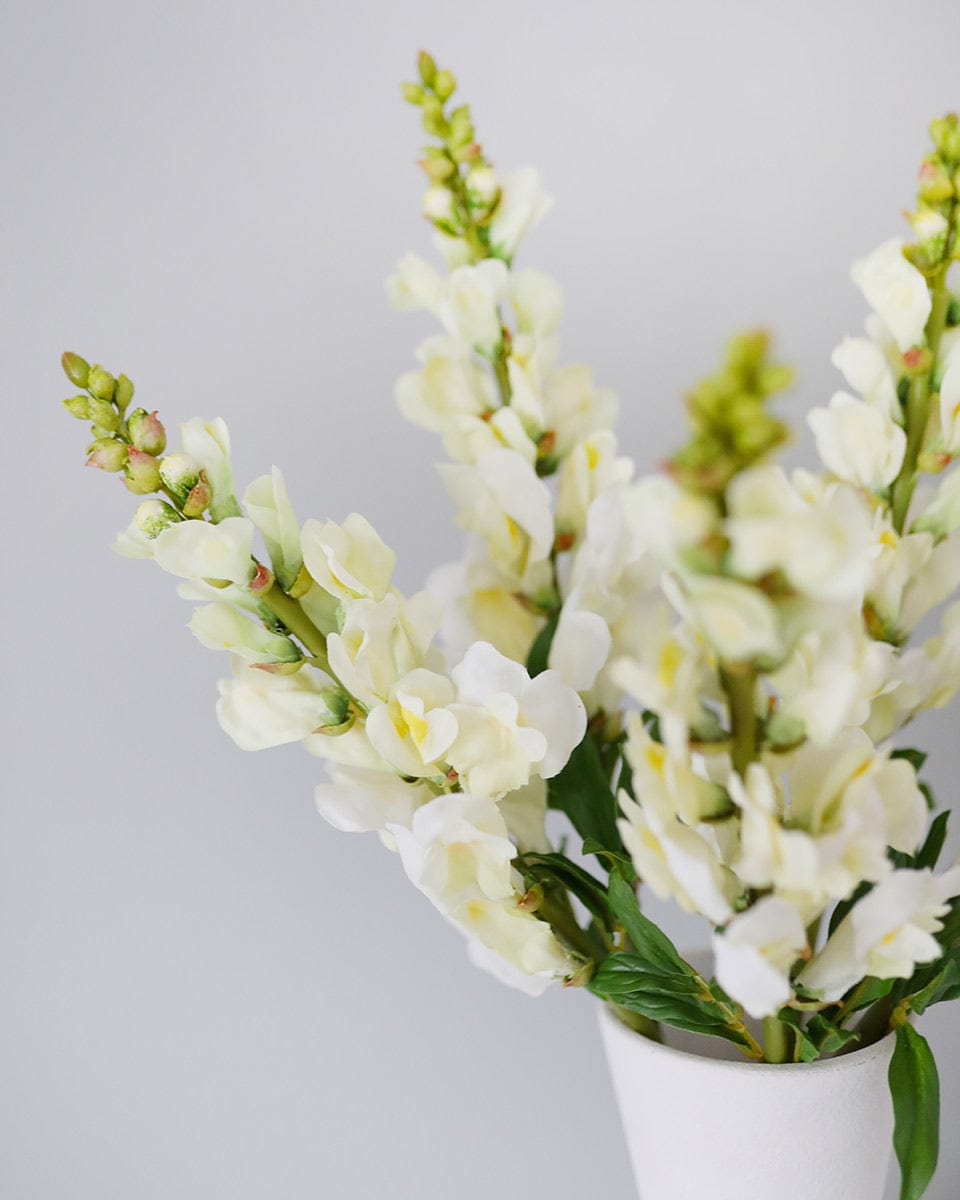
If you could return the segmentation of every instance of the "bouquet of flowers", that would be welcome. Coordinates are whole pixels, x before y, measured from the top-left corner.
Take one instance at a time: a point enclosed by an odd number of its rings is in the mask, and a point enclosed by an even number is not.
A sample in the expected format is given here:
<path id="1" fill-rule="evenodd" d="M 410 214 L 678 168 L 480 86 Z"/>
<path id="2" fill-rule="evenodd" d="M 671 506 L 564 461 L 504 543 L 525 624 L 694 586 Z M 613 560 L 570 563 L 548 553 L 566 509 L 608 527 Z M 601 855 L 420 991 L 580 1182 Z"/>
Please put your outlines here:
<path id="1" fill-rule="evenodd" d="M 941 610 L 960 580 L 960 303 L 947 278 L 959 254 L 960 125 L 955 114 L 931 123 L 932 148 L 922 160 L 910 245 L 892 238 L 853 265 L 852 276 L 870 308 L 864 335 L 844 337 L 831 358 L 847 387 L 808 414 L 822 468 L 786 473 L 772 458 L 789 436 L 773 400 L 791 381 L 762 331 L 734 337 L 718 370 L 689 393 L 690 436 L 657 474 L 637 479 L 633 461 L 617 452 L 615 397 L 585 367 L 557 361 L 562 294 L 552 277 L 513 262 L 523 235 L 551 206 L 532 168 L 500 176 L 477 141 L 468 106 L 454 106 L 455 78 L 424 53 L 403 96 L 419 110 L 426 133 L 424 206 L 444 267 L 407 254 L 386 286 L 396 309 L 427 309 L 441 329 L 417 348 L 418 367 L 398 380 L 396 400 L 404 417 L 438 434 L 451 461 L 439 468 L 469 542 L 463 562 L 438 568 L 423 591 L 406 598 L 390 583 L 395 556 L 361 515 L 299 523 L 276 466 L 237 495 L 224 420 L 189 419 L 173 452 L 157 412 L 133 405 L 132 381 L 67 352 L 62 365 L 79 392 L 64 404 L 94 429 L 87 464 L 117 474 L 141 502 L 115 550 L 157 563 L 196 607 L 188 626 L 203 645 L 231 652 L 232 674 L 219 684 L 218 723 L 242 750 L 299 742 L 328 765 L 315 797 L 321 814 L 340 831 L 375 832 L 410 880 L 465 936 L 472 961 L 532 995 L 558 982 L 587 987 L 637 1030 L 656 1039 L 665 1025 L 725 1039 L 757 1062 L 806 1062 L 865 1046 L 896 1031 L 890 1074 L 904 1197 L 920 1197 L 937 1163 L 937 1084 L 934 1057 L 911 1017 L 960 994 L 960 864 L 937 869 L 948 822 L 920 777 L 925 755 L 893 741 L 923 709 L 948 705 L 960 688 L 960 601 Z M 701 975 L 640 910 L 641 885 L 708 920 L 716 970 Z M 547 809 L 564 813 L 571 828 L 558 845 L 546 835 Z M 940 627 L 916 643 L 910 637 L 929 613 Z"/>

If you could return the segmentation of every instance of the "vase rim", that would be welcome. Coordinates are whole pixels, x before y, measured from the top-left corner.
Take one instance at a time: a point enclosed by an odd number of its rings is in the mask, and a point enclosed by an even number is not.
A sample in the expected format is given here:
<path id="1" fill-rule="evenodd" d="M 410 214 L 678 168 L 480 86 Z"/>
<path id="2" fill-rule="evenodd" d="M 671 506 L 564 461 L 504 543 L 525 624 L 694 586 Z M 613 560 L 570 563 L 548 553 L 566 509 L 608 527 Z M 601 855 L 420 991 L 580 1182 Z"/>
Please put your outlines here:
<path id="1" fill-rule="evenodd" d="M 633 1030 L 618 1017 L 609 1003 L 599 1002 L 598 1020 L 610 1033 L 619 1032 L 637 1049 L 654 1056 L 699 1063 L 706 1069 L 755 1073 L 760 1072 L 774 1072 L 781 1076 L 789 1072 L 802 1071 L 806 1077 L 812 1072 L 825 1073 L 838 1073 L 845 1070 L 853 1070 L 890 1052 L 895 1035 L 893 1030 L 878 1041 L 840 1056 L 820 1058 L 810 1063 L 793 1063 L 775 1064 L 753 1061 L 746 1058 L 736 1059 L 719 1058 L 697 1053 L 656 1042 Z"/>

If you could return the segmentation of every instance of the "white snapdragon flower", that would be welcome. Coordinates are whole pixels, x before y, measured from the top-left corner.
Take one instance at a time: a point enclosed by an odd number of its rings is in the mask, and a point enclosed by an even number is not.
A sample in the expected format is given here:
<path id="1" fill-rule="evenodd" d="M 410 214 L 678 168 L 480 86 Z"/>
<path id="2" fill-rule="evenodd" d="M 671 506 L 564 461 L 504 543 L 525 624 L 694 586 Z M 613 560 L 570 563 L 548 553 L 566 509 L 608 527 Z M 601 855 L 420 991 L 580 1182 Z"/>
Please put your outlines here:
<path id="1" fill-rule="evenodd" d="M 955 866 L 938 876 L 927 870 L 897 870 L 854 905 L 824 946 L 801 972 L 799 981 L 827 1002 L 837 1001 L 853 986 L 866 976 L 881 978 L 911 978 L 917 965 L 935 961 L 944 951 L 934 936 L 942 927 L 942 919 L 948 911 L 947 901 L 960 893 L 960 866 Z"/>
<path id="2" fill-rule="evenodd" d="M 252 558 L 253 523 L 249 520 L 241 517 L 230 517 L 216 524 L 198 520 L 181 521 L 170 525 L 157 536 L 153 543 L 154 560 L 164 569 L 183 578 L 225 580 L 239 584 L 246 584 L 253 578 L 255 567 Z"/>
<path id="3" fill-rule="evenodd" d="M 560 771 L 586 731 L 586 715 L 583 703 L 574 691 L 563 684 L 557 674 L 549 670 L 532 679 L 520 664 L 508 660 L 487 643 L 478 643 L 471 648 L 451 674 L 457 687 L 457 702 L 450 707 L 458 722 L 458 734 L 446 757 L 462 778 L 467 789 L 496 797 L 525 785 L 533 774 L 549 779 Z"/>
<path id="4" fill-rule="evenodd" d="M 217 602 L 195 609 L 188 628 L 206 648 L 227 650 L 251 663 L 286 663 L 298 661 L 301 657 L 300 652 L 291 640 L 282 635 L 270 632 L 259 621 L 249 619 L 231 605 Z"/>
<path id="5" fill-rule="evenodd" d="M 617 419 L 618 401 L 612 390 L 598 387 L 594 381 L 592 369 L 584 364 L 571 364 L 549 374 L 543 386 L 543 427 L 552 430 L 555 436 L 555 452 L 560 458 L 569 453 L 574 446 L 595 432 L 613 427 Z"/>
<path id="6" fill-rule="evenodd" d="M 515 451 L 504 449 L 491 450 L 481 455 L 475 464 L 442 464 L 439 469 L 442 479 L 458 510 L 458 524 L 477 533 L 485 539 L 490 557 L 498 568 L 515 576 L 522 576 L 531 564 L 546 560 L 552 547 L 554 530 L 550 491 L 527 460 Z"/>
<path id="7" fill-rule="evenodd" d="M 282 474 L 277 467 L 272 467 L 269 475 L 261 476 L 250 484 L 243 497 L 243 503 L 248 515 L 264 538 L 275 574 L 282 587 L 288 591 L 296 579 L 302 565 L 300 542 L 300 529 L 290 502 Z"/>
<path id="8" fill-rule="evenodd" d="M 755 1019 L 771 1016 L 792 998 L 793 990 L 789 975 L 795 961 L 808 950 L 804 922 L 795 906 L 777 896 L 767 896 L 731 920 L 722 932 L 713 935 L 716 976 L 721 987 Z"/>
<path id="9" fill-rule="evenodd" d="M 346 713 L 331 698 L 331 690 L 315 672 L 303 668 L 291 674 L 276 674 L 253 667 L 238 655 L 234 660 L 234 676 L 218 682 L 219 697 L 216 707 L 217 718 L 221 727 L 240 749 L 253 751 L 298 741 L 320 727 L 340 724 Z"/>
<path id="10" fill-rule="evenodd" d="M 818 744 L 829 744 L 845 727 L 862 725 L 869 717 L 872 701 L 886 685 L 893 648 L 866 636 L 858 614 L 857 620 L 804 634 L 781 666 L 767 677 L 778 699 L 777 713 L 802 721 L 805 735 Z"/>
<path id="11" fill-rule="evenodd" d="M 553 849 L 546 832 L 545 823 L 547 811 L 547 783 L 537 775 L 524 786 L 507 793 L 496 802 L 506 823 L 511 840 L 516 844 L 519 853 L 529 852 L 548 853 Z"/>
<path id="12" fill-rule="evenodd" d="M 404 776 L 419 777 L 442 773 L 441 762 L 457 734 L 457 720 L 448 707 L 456 697 L 453 685 L 446 677 L 418 667 L 406 675 L 391 688 L 387 703 L 371 709 L 366 721 L 366 734 L 376 750 Z"/>
<path id="13" fill-rule="evenodd" d="M 210 510 L 214 520 L 222 522 L 223 518 L 238 515 L 239 511 L 234 492 L 234 484 L 230 453 L 230 438 L 226 423 L 220 417 L 206 423 L 202 418 L 194 418 L 180 425 L 182 451 L 193 459 L 203 471 L 212 491 Z"/>
<path id="14" fill-rule="evenodd" d="M 495 974 L 500 981 L 533 995 L 539 994 L 546 986 L 574 973 L 578 964 L 561 945 L 548 924 L 510 902 L 498 902 L 476 897 L 467 901 L 454 915 L 454 920 L 472 940 L 469 952 L 474 964 Z M 493 969 L 490 954 L 496 955 L 503 965 Z"/>
<path id="15" fill-rule="evenodd" d="M 672 805 L 664 802 L 661 795 L 644 796 L 642 806 L 633 801 L 626 792 L 620 792 L 619 803 L 624 816 L 616 822 L 625 846 L 639 875 L 661 899 L 674 899 L 685 911 L 703 914 L 715 924 L 724 924 L 733 914 L 731 903 L 739 889 L 735 878 L 723 865 L 716 849 L 704 834 L 678 820 Z"/>
<path id="16" fill-rule="evenodd" d="M 488 368 L 482 366 L 461 339 L 449 336 L 427 338 L 418 348 L 417 356 L 422 364 L 420 371 L 405 373 L 396 384 L 396 399 L 401 413 L 411 422 L 436 433 L 446 435 L 459 429 L 466 418 L 479 418 L 499 407 L 496 389 Z"/>
<path id="17" fill-rule="evenodd" d="M 517 317 L 517 333 L 528 334 L 538 338 L 552 334 L 559 324 L 563 313 L 563 299 L 560 287 L 554 278 L 532 267 L 511 273 L 509 292 L 510 301 Z"/>
<path id="18" fill-rule="evenodd" d="M 484 355 L 492 356 L 502 342 L 502 327 L 499 305 L 505 295 L 508 283 L 509 273 L 504 263 L 495 259 L 487 259 L 477 264 L 458 267 L 444 281 L 437 307 L 437 315 L 449 333 L 455 335 Z"/>
<path id="19" fill-rule="evenodd" d="M 891 484 L 899 472 L 906 448 L 906 433 L 883 410 L 843 392 L 838 392 L 832 397 L 829 408 L 814 408 L 808 412 L 807 421 L 815 435 L 818 454 L 828 469 L 841 479 L 874 492 L 880 492 Z"/>
<path id="20" fill-rule="evenodd" d="M 860 604 L 868 565 L 868 555 L 873 545 L 873 516 L 864 496 L 844 483 L 827 483 L 823 478 L 804 471 L 796 471 L 790 480 L 779 467 L 761 466 L 743 472 L 732 481 L 727 494 L 729 514 L 724 527 L 731 542 L 730 563 L 733 573 L 746 578 L 757 578 L 780 569 L 792 585 L 813 601 Z"/>
<path id="21" fill-rule="evenodd" d="M 513 256 L 522 237 L 541 220 L 552 207 L 553 201 L 543 190 L 539 174 L 534 168 L 528 166 L 517 169 L 505 177 L 502 182 L 500 199 L 489 226 L 490 245 L 497 256 L 508 261 Z"/>
<path id="22" fill-rule="evenodd" d="M 303 562 L 312 578 L 328 593 L 345 601 L 360 599 L 382 600 L 386 594 L 395 563 L 395 553 L 386 546 L 366 519 L 359 514 L 351 513 L 340 526 L 331 521 L 325 523 L 312 519 L 305 522 L 301 536 Z"/>
<path id="23" fill-rule="evenodd" d="M 440 636 L 450 660 L 458 660 L 475 641 L 489 642 L 506 657 L 519 662 L 525 661 L 543 620 L 518 598 L 517 580 L 501 571 L 483 553 L 463 561 L 445 564 L 432 572 L 427 580 L 426 589 L 442 598 L 443 614 Z M 523 581 L 521 589 L 526 595 L 551 586 L 549 561 L 543 561 Z"/>
<path id="24" fill-rule="evenodd" d="M 865 257 L 855 262 L 851 269 L 851 277 L 893 337 L 901 351 L 905 351 L 922 341 L 925 327 L 932 305 L 929 289 L 923 275 L 903 256 L 903 242 L 899 239 L 891 239 L 881 245 Z"/>
<path id="25" fill-rule="evenodd" d="M 535 336 L 519 332 L 513 339 L 506 365 L 511 394 L 510 407 L 515 410 L 530 437 L 537 441 L 548 426 L 548 418 L 545 406 L 545 394 L 555 374 L 559 343 L 555 335 Z"/>
<path id="26" fill-rule="evenodd" d="M 683 488 L 672 479 L 664 475 L 652 475 L 639 480 L 634 490 L 631 505 L 635 528 L 642 542 L 667 568 L 674 569 L 681 565 L 684 552 L 696 546 L 717 531 L 717 514 L 713 506 L 705 499 Z"/>
<path id="27" fill-rule="evenodd" d="M 955 343 L 943 364 L 939 395 L 940 427 L 946 453 L 952 456 L 960 455 L 960 343 Z"/>
<path id="28" fill-rule="evenodd" d="M 413 311 L 423 308 L 435 313 L 444 281 L 439 273 L 427 262 L 413 253 L 408 253 L 399 261 L 395 274 L 389 277 L 386 283 L 386 287 L 391 306 L 400 311 Z"/>
<path id="29" fill-rule="evenodd" d="M 898 535 L 884 515 L 878 522 L 877 538 L 866 589 L 866 601 L 872 613 L 885 630 L 906 633 L 912 630 L 924 615 L 952 594 L 960 584 L 960 536 L 947 538 L 936 544 L 932 534 L 924 531 Z"/>
<path id="30" fill-rule="evenodd" d="M 888 360 L 881 347 L 869 338 L 859 337 L 845 337 L 832 353 L 831 362 L 842 373 L 847 384 L 861 395 L 863 399 L 895 421 L 902 424 L 903 416 L 897 395 L 897 382 Z"/>
<path id="31" fill-rule="evenodd" d="M 556 512 L 556 523 L 559 528 L 577 533 L 585 528 L 589 507 L 599 494 L 617 485 L 629 483 L 635 467 L 631 458 L 617 456 L 617 438 L 611 430 L 602 430 L 592 435 L 576 446 L 562 462 L 557 477 L 558 494 Z"/>
<path id="32" fill-rule="evenodd" d="M 684 585 L 692 618 L 719 656 L 729 662 L 745 662 L 761 657 L 777 659 L 783 655 L 785 649 L 781 635 L 776 607 L 759 589 L 720 576 L 692 575 L 685 578 Z"/>
<path id="33" fill-rule="evenodd" d="M 944 475 L 933 498 L 911 524 L 911 532 L 929 532 L 939 539 L 960 528 L 960 468 L 955 468 Z"/>
<path id="34" fill-rule="evenodd" d="M 424 784 L 404 782 L 391 771 L 383 771 L 362 766 L 340 765 L 330 769 L 331 782 L 316 786 L 315 795 L 318 812 L 336 829 L 346 832 L 379 832 L 389 848 L 396 849 L 395 835 L 388 833 L 388 828 L 408 828 L 418 808 L 433 799 L 433 793 Z M 342 742 L 343 737 L 323 739 L 330 744 Z"/>
<path id="35" fill-rule="evenodd" d="M 653 739 L 645 728 L 639 713 L 633 712 L 627 718 L 628 737 L 625 749 L 627 759 L 633 771 L 634 791 L 641 799 L 642 808 L 655 796 L 660 811 L 667 812 L 671 810 L 688 826 L 694 827 L 704 820 L 715 817 L 730 809 L 730 802 L 724 788 L 694 769 L 689 753 L 672 751 L 665 745 Z"/>
<path id="36" fill-rule="evenodd" d="M 342 629 L 327 636 L 327 653 L 332 672 L 351 694 L 370 708 L 388 701 L 393 688 L 400 679 L 416 668 L 433 666 L 427 651 L 440 622 L 440 608 L 438 598 L 424 591 L 404 600 L 399 594 L 391 592 L 379 601 L 364 599 L 347 603 Z"/>
<path id="37" fill-rule="evenodd" d="M 563 603 L 548 655 L 548 668 L 556 671 L 565 684 L 581 693 L 592 688 L 598 674 L 608 659 L 612 644 L 612 636 L 608 624 L 601 615 L 580 606 L 581 593 L 579 588 L 574 588 Z"/>

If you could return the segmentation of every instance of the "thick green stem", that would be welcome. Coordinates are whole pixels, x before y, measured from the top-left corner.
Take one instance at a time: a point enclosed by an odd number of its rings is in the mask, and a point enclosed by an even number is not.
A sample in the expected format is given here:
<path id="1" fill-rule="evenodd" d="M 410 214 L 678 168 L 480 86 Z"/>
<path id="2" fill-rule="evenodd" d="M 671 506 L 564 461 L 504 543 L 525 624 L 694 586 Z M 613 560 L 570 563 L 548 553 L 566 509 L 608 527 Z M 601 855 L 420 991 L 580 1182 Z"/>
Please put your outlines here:
<path id="1" fill-rule="evenodd" d="M 546 895 L 537 909 L 537 916 L 547 922 L 558 936 L 573 950 L 589 961 L 596 961 L 597 949 L 589 934 L 578 925 L 565 893 Z"/>
<path id="2" fill-rule="evenodd" d="M 257 593 L 257 598 L 271 610 L 274 614 L 314 657 L 323 671 L 329 672 L 329 663 L 327 658 L 325 637 L 308 618 L 297 601 L 288 596 L 276 582 L 267 589 Z"/>
<path id="3" fill-rule="evenodd" d="M 659 1023 L 643 1015 L 613 1003 L 611 1006 L 622 1023 L 648 1039 L 660 1043 L 664 1042 Z"/>
<path id="4" fill-rule="evenodd" d="M 792 1032 L 789 1027 L 782 1022 L 775 1016 L 765 1017 L 763 1022 L 764 1042 L 764 1058 L 767 1063 L 778 1064 L 784 1063 L 791 1060 L 792 1054 Z"/>
<path id="5" fill-rule="evenodd" d="M 493 360 L 493 368 L 502 406 L 509 406 L 512 396 L 512 390 L 510 382 L 506 356 L 502 348 L 499 348 Z"/>

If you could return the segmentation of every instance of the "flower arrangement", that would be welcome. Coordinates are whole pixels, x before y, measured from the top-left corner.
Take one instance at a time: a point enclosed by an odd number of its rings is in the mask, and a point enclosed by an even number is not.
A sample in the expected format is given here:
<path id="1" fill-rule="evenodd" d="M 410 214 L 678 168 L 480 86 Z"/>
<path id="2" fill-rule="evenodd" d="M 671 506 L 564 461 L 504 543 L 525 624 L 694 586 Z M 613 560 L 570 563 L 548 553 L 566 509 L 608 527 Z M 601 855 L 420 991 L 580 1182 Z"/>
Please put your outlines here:
<path id="1" fill-rule="evenodd" d="M 613 431 L 617 403 L 584 366 L 557 363 L 561 292 L 549 275 L 512 264 L 523 235 L 551 206 L 531 167 L 501 177 L 478 144 L 468 106 L 451 107 L 455 78 L 421 53 L 417 81 L 403 86 L 430 139 L 421 162 L 429 182 L 422 205 L 446 268 L 406 255 L 387 284 L 395 308 L 431 312 L 443 330 L 418 347 L 419 366 L 396 385 L 401 414 L 440 436 L 450 462 L 439 469 L 470 541 L 464 562 L 437 569 L 424 591 L 406 598 L 390 583 L 395 556 L 361 515 L 299 524 L 276 466 L 237 496 L 225 421 L 187 420 L 174 453 L 157 413 L 133 405 L 132 381 L 66 352 L 63 369 L 79 391 L 65 407 L 94 428 L 87 464 L 117 474 L 142 502 L 114 548 L 180 577 L 179 594 L 197 604 L 189 628 L 204 645 L 231 652 L 233 674 L 219 683 L 218 723 L 242 750 L 299 741 L 329 769 L 315 796 L 321 814 L 340 831 L 376 832 L 413 884 L 465 935 L 472 961 L 532 995 L 558 982 L 587 987 L 638 1031 L 656 1039 L 665 1025 L 725 1039 L 757 1062 L 807 1062 L 866 1046 L 895 1030 L 891 1077 L 903 1200 L 921 1197 L 936 1167 L 938 1111 L 935 1059 L 911 1017 L 960 994 L 960 864 L 937 870 L 948 821 L 919 777 L 925 755 L 892 741 L 923 709 L 946 706 L 960 689 L 960 601 L 941 609 L 960 583 L 960 303 L 947 281 L 959 253 L 960 125 L 955 114 L 931 123 L 932 148 L 921 163 L 911 245 L 893 238 L 853 265 L 852 278 L 870 307 L 865 336 L 845 337 L 831 358 L 849 388 L 808 414 L 822 468 L 787 473 L 771 460 L 790 435 L 772 403 L 791 381 L 761 331 L 732 339 L 720 368 L 687 396 L 691 434 L 659 473 L 638 480 Z M 640 909 L 641 884 L 710 922 L 715 973 L 697 972 Z M 573 833 L 554 846 L 545 829 L 548 808 L 564 814 Z M 911 637 L 929 614 L 940 629 L 912 645 Z"/>

